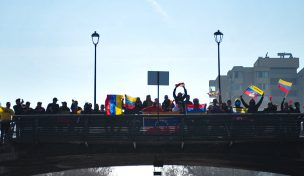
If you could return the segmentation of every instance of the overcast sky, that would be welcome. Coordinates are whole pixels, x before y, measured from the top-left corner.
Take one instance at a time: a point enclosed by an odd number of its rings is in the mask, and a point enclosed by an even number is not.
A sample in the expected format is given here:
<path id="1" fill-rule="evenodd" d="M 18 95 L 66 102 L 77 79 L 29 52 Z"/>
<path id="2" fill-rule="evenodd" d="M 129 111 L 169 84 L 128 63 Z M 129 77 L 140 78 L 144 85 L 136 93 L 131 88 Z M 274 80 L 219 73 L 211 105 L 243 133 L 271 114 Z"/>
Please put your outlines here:
<path id="1" fill-rule="evenodd" d="M 265 56 L 267 51 L 270 57 L 276 56 L 278 52 L 291 52 L 295 57 L 299 57 L 301 67 L 303 67 L 304 50 L 303 23 L 303 0 L 232 0 L 228 1 L 224 0 L 121 0 L 41 0 L 0 0 L 0 55 L 2 78 L 0 101 L 3 105 L 7 101 L 13 102 L 17 97 L 32 102 L 32 106 L 36 105 L 37 101 L 42 101 L 44 106 L 56 96 L 60 101 L 67 101 L 69 106 L 72 99 L 77 99 L 82 106 L 85 102 L 93 102 L 94 68 L 94 46 L 91 40 L 91 34 L 96 30 L 100 35 L 100 42 L 97 47 L 97 100 L 99 104 L 103 103 L 107 94 L 127 94 L 133 96 L 139 96 L 143 100 L 147 94 L 151 94 L 152 98 L 157 97 L 157 86 L 147 86 L 147 71 L 170 71 L 170 86 L 160 86 L 161 102 L 164 95 L 168 94 L 172 99 L 172 91 L 176 83 L 184 81 L 191 98 L 199 98 L 201 103 L 210 102 L 207 96 L 208 88 L 208 80 L 217 78 L 217 45 L 214 40 L 213 33 L 219 29 L 225 34 L 221 46 L 221 73 L 225 74 L 234 66 L 252 66 L 259 56 Z"/>

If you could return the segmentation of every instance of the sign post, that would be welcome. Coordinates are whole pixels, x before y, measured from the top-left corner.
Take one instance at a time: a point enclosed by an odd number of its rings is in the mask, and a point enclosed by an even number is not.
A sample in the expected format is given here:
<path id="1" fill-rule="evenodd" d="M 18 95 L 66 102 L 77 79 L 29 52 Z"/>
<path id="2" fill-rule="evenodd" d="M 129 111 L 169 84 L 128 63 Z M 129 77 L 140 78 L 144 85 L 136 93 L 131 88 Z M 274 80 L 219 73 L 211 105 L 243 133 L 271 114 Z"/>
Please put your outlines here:
<path id="1" fill-rule="evenodd" d="M 159 98 L 159 86 L 162 85 L 167 85 L 168 87 L 169 83 L 169 72 L 167 71 L 148 71 L 148 85 L 157 85 L 157 97 L 159 102 L 158 101 L 157 108 L 157 113 L 159 118 L 159 103 L 160 103 Z"/>

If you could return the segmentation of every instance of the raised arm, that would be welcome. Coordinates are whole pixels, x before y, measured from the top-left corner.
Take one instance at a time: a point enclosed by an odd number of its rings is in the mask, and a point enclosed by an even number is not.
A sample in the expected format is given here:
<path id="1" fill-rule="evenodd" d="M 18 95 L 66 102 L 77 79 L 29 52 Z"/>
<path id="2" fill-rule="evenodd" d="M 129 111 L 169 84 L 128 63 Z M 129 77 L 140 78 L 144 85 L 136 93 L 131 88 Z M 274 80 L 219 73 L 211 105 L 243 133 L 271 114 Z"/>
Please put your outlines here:
<path id="1" fill-rule="evenodd" d="M 285 97 L 284 97 L 281 103 L 281 107 L 280 105 L 281 108 L 281 111 L 283 111 L 284 107 Z"/>
<path id="2" fill-rule="evenodd" d="M 264 97 L 264 93 L 263 93 L 261 98 L 257 104 L 256 107 L 258 109 L 262 103 Z"/>
<path id="3" fill-rule="evenodd" d="M 242 97 L 242 94 L 240 97 L 241 101 L 244 106 L 244 107 L 249 108 L 249 106 L 244 100 Z"/>
<path id="4" fill-rule="evenodd" d="M 184 91 L 183 100 L 187 97 L 187 91 L 184 85 L 183 87 Z"/>
<path id="5" fill-rule="evenodd" d="M 176 95 L 176 91 L 177 87 L 175 87 L 173 91 L 173 95 L 174 99 L 175 100 L 177 96 Z"/>

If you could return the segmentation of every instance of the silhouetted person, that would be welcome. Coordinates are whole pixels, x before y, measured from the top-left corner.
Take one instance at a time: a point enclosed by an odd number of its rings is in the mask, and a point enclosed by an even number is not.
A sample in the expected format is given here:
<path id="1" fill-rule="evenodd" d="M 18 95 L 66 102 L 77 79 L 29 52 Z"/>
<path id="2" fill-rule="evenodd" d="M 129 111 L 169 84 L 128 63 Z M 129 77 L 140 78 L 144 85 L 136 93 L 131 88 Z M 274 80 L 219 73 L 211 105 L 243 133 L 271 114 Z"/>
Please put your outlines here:
<path id="1" fill-rule="evenodd" d="M 101 104 L 100 109 L 101 114 L 106 114 L 105 107 L 105 105 Z"/>
<path id="2" fill-rule="evenodd" d="M 272 113 L 276 112 L 277 110 L 276 106 L 271 102 L 268 102 L 267 106 L 268 107 L 264 108 L 263 112 Z"/>
<path id="3" fill-rule="evenodd" d="M 283 113 L 289 113 L 293 111 L 293 110 L 290 109 L 288 103 L 289 102 L 285 102 L 285 96 L 282 101 L 280 106 L 282 114 Z"/>
<path id="4" fill-rule="evenodd" d="M 186 106 L 188 104 L 193 104 L 190 100 L 190 95 L 187 95 L 185 101 Z"/>
<path id="5" fill-rule="evenodd" d="M 227 100 L 227 104 L 226 102 L 227 108 L 226 113 L 233 113 L 233 109 L 231 100 Z"/>
<path id="6" fill-rule="evenodd" d="M 208 113 L 221 113 L 222 112 L 220 106 L 219 107 L 217 99 L 213 99 L 212 106 L 211 104 L 208 108 Z"/>
<path id="7" fill-rule="evenodd" d="M 70 108 L 67 107 L 67 102 L 63 101 L 65 102 L 62 102 L 62 106 L 59 107 L 59 113 L 64 114 L 69 114 L 70 112 Z"/>
<path id="8" fill-rule="evenodd" d="M 92 104 L 87 102 L 86 104 L 85 102 L 84 108 L 82 113 L 85 114 L 92 114 L 93 110 L 92 108 Z"/>
<path id="9" fill-rule="evenodd" d="M 53 97 L 53 102 L 48 104 L 46 111 L 46 113 L 53 114 L 55 114 L 59 112 L 59 105 L 57 103 L 58 99 L 55 97 L 54 99 Z"/>
<path id="10" fill-rule="evenodd" d="M 295 106 L 294 113 L 301 113 L 300 108 L 300 103 L 299 102 L 295 102 L 294 104 Z"/>
<path id="11" fill-rule="evenodd" d="M 20 98 L 19 98 L 17 99 L 16 100 L 16 105 L 13 106 L 13 108 L 15 112 L 16 115 L 20 115 L 23 114 L 23 110 L 24 108 L 23 101 L 24 103 L 23 98 L 21 101 Z"/>
<path id="12" fill-rule="evenodd" d="M 164 98 L 164 102 L 163 100 L 162 107 L 163 111 L 170 111 L 171 109 L 171 101 L 168 97 L 168 95 L 165 95 Z"/>
<path id="13" fill-rule="evenodd" d="M 44 114 L 45 113 L 45 109 L 46 108 L 42 107 L 42 102 L 37 102 L 37 106 L 35 107 L 34 112 L 37 114 Z"/>
<path id="14" fill-rule="evenodd" d="M 99 109 L 99 105 L 97 104 L 94 105 L 93 114 L 101 114 L 101 111 Z"/>
<path id="15" fill-rule="evenodd" d="M 21 101 L 20 98 L 19 98 L 17 99 L 16 100 L 16 105 L 13 106 L 14 112 L 15 110 L 15 115 L 22 115 L 24 111 L 23 110 L 25 106 L 23 103 L 24 103 L 23 98 Z M 20 117 L 18 117 L 14 116 L 13 119 L 13 121 L 16 123 L 12 125 L 15 125 L 16 129 L 16 136 L 19 137 L 21 136 L 20 120 Z"/>
<path id="16" fill-rule="evenodd" d="M 254 99 L 252 98 L 250 99 L 249 104 L 246 103 L 243 98 L 242 95 L 240 97 L 241 101 L 246 108 L 248 108 L 248 111 L 246 112 L 250 113 L 254 113 L 258 112 L 258 110 L 260 106 L 262 103 L 264 97 L 264 93 L 263 92 L 262 96 L 257 104 L 256 103 Z"/>
<path id="17" fill-rule="evenodd" d="M 72 99 L 71 110 L 73 114 L 80 114 L 82 110 L 82 108 L 78 106 L 78 101 Z"/>
<path id="18" fill-rule="evenodd" d="M 2 112 L 0 118 L 1 116 L 1 139 L 0 137 L 1 141 L 0 140 L 1 144 L 5 143 L 6 140 L 10 138 L 10 126 L 11 128 L 10 124 L 12 119 L 13 114 L 14 116 L 14 112 L 10 107 L 11 105 L 9 101 L 8 103 L 7 101 L 5 109 L 0 107 Z"/>
<path id="19" fill-rule="evenodd" d="M 30 102 L 26 102 L 25 107 L 23 109 L 23 114 L 26 115 L 34 114 L 34 110 L 30 107 Z"/>
<path id="20" fill-rule="evenodd" d="M 143 105 L 141 101 L 140 97 L 137 97 L 136 99 L 134 111 L 135 114 L 140 114 L 143 107 Z"/>
<path id="21" fill-rule="evenodd" d="M 176 96 L 176 90 L 178 86 L 179 88 L 180 84 L 176 84 L 174 89 L 173 91 L 173 95 L 175 102 L 176 106 L 178 104 L 179 107 L 180 105 L 179 109 L 180 108 L 182 113 L 185 112 L 185 100 L 187 96 L 187 91 L 184 84 L 182 84 L 182 86 L 184 90 L 184 94 L 183 95 L 180 91 Z"/>
<path id="22" fill-rule="evenodd" d="M 148 95 L 146 96 L 146 100 L 144 100 L 143 104 L 143 108 L 145 108 L 153 105 L 153 100 L 152 102 L 151 97 L 152 96 Z"/>
<path id="23" fill-rule="evenodd" d="M 200 108 L 199 98 L 198 100 L 198 98 L 194 98 L 193 101 L 193 112 L 205 112 L 206 108 L 207 105 L 205 103 L 204 106 L 202 107 L 203 109 Z"/>

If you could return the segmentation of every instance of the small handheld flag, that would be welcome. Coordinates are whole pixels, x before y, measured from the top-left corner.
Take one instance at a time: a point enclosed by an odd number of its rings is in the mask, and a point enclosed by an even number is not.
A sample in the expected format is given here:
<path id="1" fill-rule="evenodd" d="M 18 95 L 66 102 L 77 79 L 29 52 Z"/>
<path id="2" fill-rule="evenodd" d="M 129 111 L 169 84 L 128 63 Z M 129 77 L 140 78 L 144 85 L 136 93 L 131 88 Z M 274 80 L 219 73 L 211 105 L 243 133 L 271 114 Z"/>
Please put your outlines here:
<path id="1" fill-rule="evenodd" d="M 249 87 L 245 89 L 244 93 L 251 97 L 255 97 L 260 96 L 264 94 L 264 91 L 263 91 L 256 86 L 252 85 L 249 86 Z"/>
<path id="2" fill-rule="evenodd" d="M 184 84 L 186 83 L 182 82 L 174 85 L 177 87 L 184 87 L 186 85 Z"/>
<path id="3" fill-rule="evenodd" d="M 283 91 L 283 92 L 287 94 L 290 90 L 292 85 L 292 83 L 290 82 L 288 82 L 284 80 L 280 79 L 278 82 L 278 88 Z"/>
<path id="4" fill-rule="evenodd" d="M 126 109 L 130 109 L 131 110 L 135 108 L 135 103 L 137 98 L 136 97 L 128 96 L 130 95 L 125 95 L 125 102 L 124 106 Z"/>

